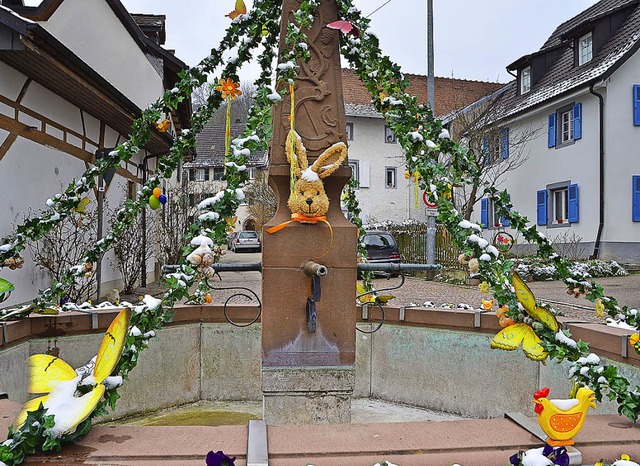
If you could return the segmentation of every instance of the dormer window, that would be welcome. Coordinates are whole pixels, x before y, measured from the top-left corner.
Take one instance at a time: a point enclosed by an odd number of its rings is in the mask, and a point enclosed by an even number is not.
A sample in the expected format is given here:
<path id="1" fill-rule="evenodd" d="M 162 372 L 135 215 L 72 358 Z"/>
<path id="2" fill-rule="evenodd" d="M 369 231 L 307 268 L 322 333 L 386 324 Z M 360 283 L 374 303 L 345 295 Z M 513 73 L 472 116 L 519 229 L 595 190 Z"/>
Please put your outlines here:
<path id="1" fill-rule="evenodd" d="M 593 57 L 592 33 L 590 32 L 579 38 L 578 43 L 578 66 L 580 66 L 591 61 Z"/>
<path id="2" fill-rule="evenodd" d="M 530 91 L 531 87 L 531 68 L 532 67 L 528 66 L 522 69 L 520 75 L 520 94 L 524 94 Z"/>

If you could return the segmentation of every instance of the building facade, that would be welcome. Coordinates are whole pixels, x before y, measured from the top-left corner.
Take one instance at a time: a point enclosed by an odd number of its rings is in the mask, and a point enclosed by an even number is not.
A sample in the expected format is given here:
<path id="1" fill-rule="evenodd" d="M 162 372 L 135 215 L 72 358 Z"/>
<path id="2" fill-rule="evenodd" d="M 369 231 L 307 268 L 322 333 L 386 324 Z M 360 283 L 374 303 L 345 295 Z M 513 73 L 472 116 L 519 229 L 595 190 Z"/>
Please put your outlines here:
<path id="1" fill-rule="evenodd" d="M 578 243 L 581 256 L 615 260 L 629 264 L 640 264 L 640 160 L 637 155 L 640 142 L 640 37 L 640 3 L 626 0 L 602 0 L 558 27 L 539 51 L 526 55 L 508 66 L 508 70 L 517 75 L 517 81 L 501 96 L 502 112 L 494 126 L 506 131 L 510 140 L 527 131 L 537 129 L 536 136 L 527 142 L 528 158 L 518 169 L 504 174 L 499 189 L 507 189 L 515 209 L 527 216 L 551 240 L 562 245 L 572 242 Z M 474 218 L 491 230 L 509 230 L 507 223 L 495 217 L 490 199 L 482 199 L 475 210 Z"/>
<path id="2" fill-rule="evenodd" d="M 162 96 L 166 87 L 172 87 L 179 79 L 177 73 L 187 66 L 160 46 L 164 27 L 163 17 L 155 17 L 155 24 L 148 27 L 156 32 L 147 37 L 118 0 L 45 0 L 37 7 L 25 7 L 20 0 L 4 0 L 0 6 L 0 197 L 3 213 L 0 223 L 0 240 L 13 232 L 14 226 L 23 222 L 25 218 L 47 209 L 44 201 L 65 189 L 68 183 L 83 173 L 95 161 L 101 150 L 110 150 L 126 140 L 134 119 L 141 115 L 141 110 Z M 90 208 L 105 201 L 115 208 L 125 196 L 135 197 L 146 172 L 153 171 L 157 158 L 168 151 L 172 143 L 172 136 L 189 126 L 190 105 L 186 103 L 173 115 L 169 116 L 173 123 L 168 133 L 153 132 L 150 141 L 131 161 L 121 164 L 110 181 L 106 178 L 98 183 L 102 188 L 89 193 Z M 38 291 L 49 286 L 50 277 L 32 261 L 26 250 L 24 268 L 2 275 L 16 285 L 16 289 L 5 305 L 11 305 L 32 299 Z M 118 285 L 119 274 L 109 265 L 109 254 L 101 264 L 103 291 Z M 147 269 L 153 272 L 155 264 L 149 263 Z M 103 220 L 107 222 L 106 213 L 102 211 Z"/>
<path id="3" fill-rule="evenodd" d="M 427 208 L 422 199 L 422 191 L 416 197 L 413 183 L 405 178 L 405 158 L 401 147 L 396 141 L 395 136 L 386 125 L 383 116 L 374 109 L 369 92 L 362 84 L 352 70 L 343 69 L 342 73 L 349 153 L 349 163 L 353 171 L 353 175 L 359 183 L 357 195 L 362 211 L 361 217 L 366 224 L 385 221 L 401 222 L 410 219 L 426 222 Z M 501 88 L 503 84 L 435 77 L 434 87 L 435 97 L 435 114 L 442 116 L 465 107 L 484 96 Z M 411 83 L 407 92 L 417 96 L 420 103 L 427 104 L 427 77 L 420 75 L 407 75 Z"/>

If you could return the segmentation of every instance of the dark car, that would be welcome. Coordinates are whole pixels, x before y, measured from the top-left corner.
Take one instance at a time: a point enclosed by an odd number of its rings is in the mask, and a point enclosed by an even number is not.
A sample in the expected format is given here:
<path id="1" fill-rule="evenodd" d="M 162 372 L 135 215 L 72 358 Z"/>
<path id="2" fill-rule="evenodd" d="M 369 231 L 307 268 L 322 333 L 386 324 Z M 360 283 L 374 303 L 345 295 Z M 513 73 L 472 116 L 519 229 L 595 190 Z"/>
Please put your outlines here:
<path id="1" fill-rule="evenodd" d="M 400 255 L 398 245 L 395 239 L 390 233 L 382 231 L 367 231 L 362 240 L 367 251 L 368 257 L 368 262 L 372 264 L 400 263 Z"/>
<path id="2" fill-rule="evenodd" d="M 252 230 L 246 230 L 244 231 L 240 231 L 236 237 L 233 243 L 233 251 L 236 252 L 243 251 L 252 250 L 260 252 L 261 248 L 260 240 L 257 232 Z"/>

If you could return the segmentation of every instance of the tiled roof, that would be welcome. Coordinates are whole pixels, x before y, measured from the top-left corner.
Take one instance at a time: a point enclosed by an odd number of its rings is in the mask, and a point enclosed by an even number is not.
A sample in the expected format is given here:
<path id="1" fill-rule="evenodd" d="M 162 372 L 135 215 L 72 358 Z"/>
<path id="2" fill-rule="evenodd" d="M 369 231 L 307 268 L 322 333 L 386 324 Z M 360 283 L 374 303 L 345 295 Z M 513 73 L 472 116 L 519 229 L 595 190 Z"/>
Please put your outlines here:
<path id="1" fill-rule="evenodd" d="M 185 168 L 202 167 L 222 167 L 224 164 L 225 140 L 225 123 L 215 123 L 210 121 L 196 137 L 196 157 L 193 162 L 183 164 Z M 267 165 L 267 152 L 251 153 L 247 161 L 247 166 L 256 166 L 261 167 Z M 232 123 L 230 128 L 232 140 L 244 134 L 245 127 L 245 123 Z"/>
<path id="2" fill-rule="evenodd" d="M 434 84 L 435 112 L 437 116 L 447 114 L 454 110 L 465 107 L 479 99 L 501 88 L 505 84 L 449 78 L 435 77 Z M 353 70 L 343 68 L 342 73 L 345 108 L 347 115 L 368 116 L 379 116 L 371 104 L 371 95 L 359 79 Z M 407 92 L 417 96 L 419 103 L 427 104 L 427 76 L 412 74 L 404 74 L 411 81 Z"/>
<path id="3" fill-rule="evenodd" d="M 141 27 L 156 27 L 160 28 L 164 27 L 166 16 L 164 15 L 140 14 L 136 14 L 132 13 L 131 15 L 136 23 Z"/>
<path id="4" fill-rule="evenodd" d="M 503 103 L 505 110 L 502 118 L 508 118 L 551 99 L 586 86 L 605 78 L 619 66 L 640 47 L 640 2 L 624 0 L 603 0 L 558 27 L 543 47 L 562 47 L 558 58 L 546 71 L 540 81 L 536 83 L 528 93 L 517 95 L 517 85 L 504 93 Z M 562 44 L 558 41 L 562 35 L 588 21 L 628 6 L 634 6 L 629 16 L 589 62 L 580 66 L 575 66 L 574 50 L 569 42 Z"/>

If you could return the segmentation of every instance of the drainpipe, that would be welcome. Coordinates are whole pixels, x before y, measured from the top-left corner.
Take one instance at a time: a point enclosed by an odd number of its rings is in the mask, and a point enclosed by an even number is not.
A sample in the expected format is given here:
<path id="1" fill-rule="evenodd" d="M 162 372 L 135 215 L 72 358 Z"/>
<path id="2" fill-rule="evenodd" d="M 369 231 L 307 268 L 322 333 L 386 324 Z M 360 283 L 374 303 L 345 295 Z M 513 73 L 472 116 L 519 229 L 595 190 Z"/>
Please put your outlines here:
<path id="1" fill-rule="evenodd" d="M 592 257 L 594 259 L 599 258 L 600 252 L 602 231 L 604 226 L 605 214 L 605 192 L 604 163 L 605 150 L 604 141 L 604 96 L 594 91 L 595 83 L 592 83 L 589 88 L 590 93 L 597 97 L 599 101 L 599 224 Z"/>

